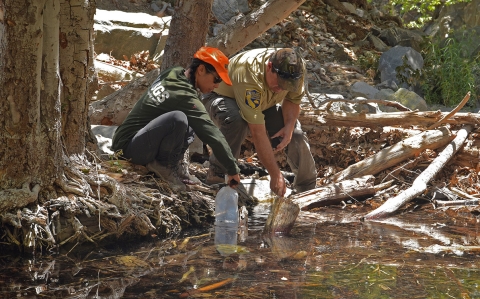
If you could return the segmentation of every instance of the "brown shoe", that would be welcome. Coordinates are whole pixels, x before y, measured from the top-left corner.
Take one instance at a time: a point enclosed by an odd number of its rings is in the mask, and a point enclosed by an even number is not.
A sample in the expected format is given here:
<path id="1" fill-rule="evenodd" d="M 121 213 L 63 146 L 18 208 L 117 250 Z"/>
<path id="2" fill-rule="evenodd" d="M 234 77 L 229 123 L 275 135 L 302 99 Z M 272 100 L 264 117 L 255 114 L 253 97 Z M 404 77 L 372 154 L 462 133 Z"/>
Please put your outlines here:
<path id="1" fill-rule="evenodd" d="M 177 171 L 178 169 L 178 165 L 170 166 L 161 165 L 157 160 L 153 160 L 153 161 L 147 164 L 146 167 L 149 171 L 153 172 L 159 177 L 165 181 L 169 184 L 173 191 L 186 191 L 186 186 L 181 180 Z"/>
<path id="2" fill-rule="evenodd" d="M 211 167 L 210 167 L 207 172 L 205 183 L 209 185 L 226 183 L 225 182 L 225 176 L 224 174 L 215 172 L 215 170 Z"/>

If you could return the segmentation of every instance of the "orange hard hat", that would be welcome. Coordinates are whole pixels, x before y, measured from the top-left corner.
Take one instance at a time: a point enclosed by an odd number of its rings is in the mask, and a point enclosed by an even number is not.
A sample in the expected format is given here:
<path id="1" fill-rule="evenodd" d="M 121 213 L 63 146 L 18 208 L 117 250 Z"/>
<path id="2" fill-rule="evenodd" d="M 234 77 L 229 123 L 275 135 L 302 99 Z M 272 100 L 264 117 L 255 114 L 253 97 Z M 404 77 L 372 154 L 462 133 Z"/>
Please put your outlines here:
<path id="1" fill-rule="evenodd" d="M 228 75 L 228 69 L 227 71 L 229 60 L 226 56 L 217 48 L 204 46 L 199 49 L 194 55 L 194 57 L 210 64 L 214 67 L 216 71 L 223 81 L 228 85 L 233 85 Z"/>

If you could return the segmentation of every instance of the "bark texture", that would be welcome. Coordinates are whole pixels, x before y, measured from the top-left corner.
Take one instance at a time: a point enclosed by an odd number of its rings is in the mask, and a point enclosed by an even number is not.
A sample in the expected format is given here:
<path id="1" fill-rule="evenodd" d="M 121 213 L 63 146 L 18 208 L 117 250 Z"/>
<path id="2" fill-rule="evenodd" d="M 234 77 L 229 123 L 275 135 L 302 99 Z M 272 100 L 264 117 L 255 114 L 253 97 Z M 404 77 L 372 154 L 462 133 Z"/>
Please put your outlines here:
<path id="1" fill-rule="evenodd" d="M 58 97 L 59 82 L 58 71 L 58 57 L 54 57 L 55 53 L 52 45 L 58 38 L 54 38 L 49 31 L 56 26 L 58 29 L 58 17 L 51 19 L 59 5 L 53 1 L 3 1 L 4 19 L 2 33 L 2 48 L 0 52 L 1 69 L 0 108 L 0 144 L 0 190 L 4 190 L 4 195 L 11 193 L 12 197 L 6 196 L 0 200 L 5 201 L 11 201 L 13 206 L 18 198 L 13 194 L 22 194 L 17 190 L 36 189 L 36 185 L 51 186 L 56 177 L 61 173 L 60 169 L 62 165 L 59 129 L 60 103 Z"/>
<path id="2" fill-rule="evenodd" d="M 187 67 L 191 61 L 193 54 L 202 46 L 204 46 L 209 26 L 209 21 L 213 0 L 199 0 L 195 1 L 177 1 L 174 14 L 170 24 L 170 28 L 176 28 L 170 31 L 165 46 L 161 67 L 161 71 L 169 68 L 173 66 L 182 66 Z"/>
<path id="3" fill-rule="evenodd" d="M 61 31 L 57 31 L 55 47 L 60 61 L 61 91 L 62 127 L 62 135 L 67 155 L 77 154 L 82 155 L 85 150 L 86 138 L 89 128 L 87 124 L 88 110 L 90 101 L 96 89 L 97 80 L 94 69 L 93 48 L 93 16 L 95 12 L 95 1 L 71 1 L 61 0 L 60 5 L 59 18 Z"/>
<path id="4" fill-rule="evenodd" d="M 361 113 L 357 114 L 345 113 L 331 113 L 320 110 L 309 111 L 301 112 L 299 119 L 302 123 L 308 126 L 309 123 L 314 123 L 315 125 L 322 124 L 330 126 L 351 127 L 360 127 L 377 128 L 387 126 L 398 126 L 405 127 L 420 126 L 427 127 L 435 123 L 444 118 L 448 113 L 439 111 L 431 111 L 421 112 L 415 111 L 382 113 L 374 114 L 369 114 Z M 444 122 L 452 125 L 473 124 L 480 124 L 480 115 L 475 113 L 457 113 L 448 119 L 444 119 Z"/>

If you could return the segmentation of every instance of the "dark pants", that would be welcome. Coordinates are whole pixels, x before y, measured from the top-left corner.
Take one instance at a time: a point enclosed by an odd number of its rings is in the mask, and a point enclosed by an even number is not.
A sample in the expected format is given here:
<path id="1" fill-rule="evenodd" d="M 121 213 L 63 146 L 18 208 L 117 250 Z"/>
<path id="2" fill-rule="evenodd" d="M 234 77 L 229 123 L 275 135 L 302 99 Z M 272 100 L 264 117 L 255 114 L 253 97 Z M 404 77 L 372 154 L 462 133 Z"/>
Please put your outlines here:
<path id="1" fill-rule="evenodd" d="M 186 115 L 180 111 L 173 111 L 159 116 L 151 121 L 134 136 L 128 146 L 123 157 L 130 159 L 134 164 L 145 165 L 156 159 L 160 164 L 169 166 L 177 164 L 182 158 L 189 145 L 194 141 L 194 133 L 191 127 L 188 126 L 188 121 Z"/>

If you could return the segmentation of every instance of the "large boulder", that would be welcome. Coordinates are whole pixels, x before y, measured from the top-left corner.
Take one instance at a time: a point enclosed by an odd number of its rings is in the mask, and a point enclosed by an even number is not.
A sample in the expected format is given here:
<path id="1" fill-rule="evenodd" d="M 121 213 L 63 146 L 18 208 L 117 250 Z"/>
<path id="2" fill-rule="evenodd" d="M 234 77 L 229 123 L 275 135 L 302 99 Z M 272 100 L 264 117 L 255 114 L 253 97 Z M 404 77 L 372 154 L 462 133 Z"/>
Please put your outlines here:
<path id="1" fill-rule="evenodd" d="M 110 11 L 97 9 L 94 19 L 95 41 L 94 46 L 96 54 L 105 53 L 109 54 L 117 59 L 123 59 L 125 54 L 129 59 L 133 54 L 143 51 L 148 50 L 151 56 L 158 55 L 162 52 L 164 44 L 162 41 L 168 36 L 168 30 L 171 19 L 170 16 L 160 18 L 146 13 L 130 13 L 119 11 Z"/>
<path id="2" fill-rule="evenodd" d="M 409 86 L 406 82 L 401 82 L 398 78 L 397 68 L 403 66 L 405 62 L 411 70 L 406 69 L 400 74 L 406 78 L 410 77 L 412 71 L 423 69 L 424 61 L 422 55 L 411 47 L 396 46 L 380 55 L 378 70 L 380 72 L 381 82 L 389 80 L 393 81 L 400 87 L 406 88 L 415 91 L 420 94 L 422 93 L 420 86 Z"/>

